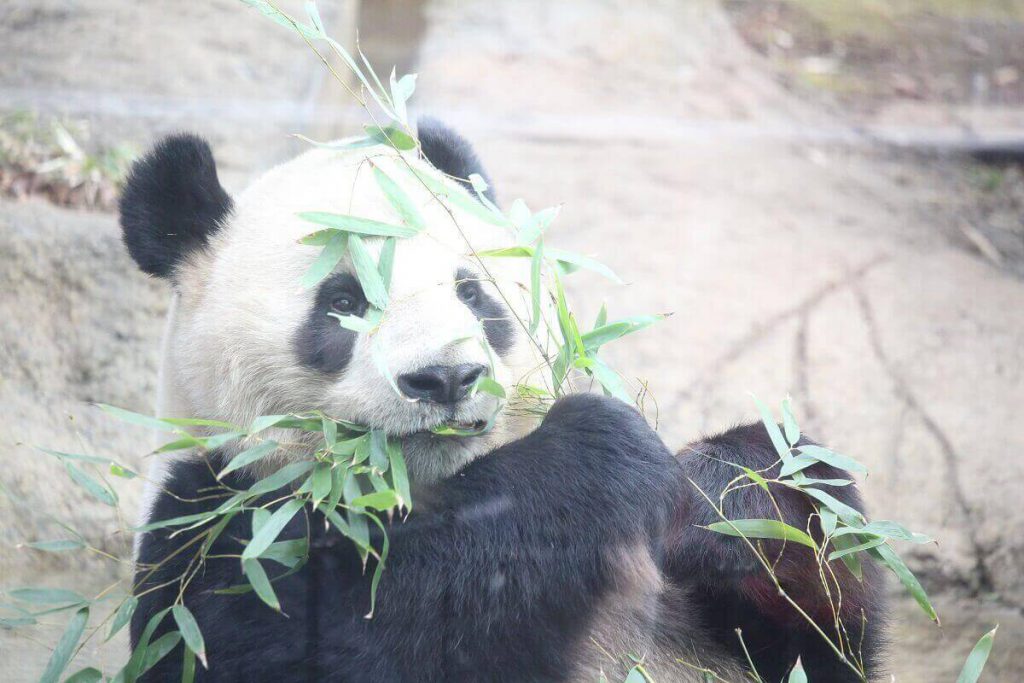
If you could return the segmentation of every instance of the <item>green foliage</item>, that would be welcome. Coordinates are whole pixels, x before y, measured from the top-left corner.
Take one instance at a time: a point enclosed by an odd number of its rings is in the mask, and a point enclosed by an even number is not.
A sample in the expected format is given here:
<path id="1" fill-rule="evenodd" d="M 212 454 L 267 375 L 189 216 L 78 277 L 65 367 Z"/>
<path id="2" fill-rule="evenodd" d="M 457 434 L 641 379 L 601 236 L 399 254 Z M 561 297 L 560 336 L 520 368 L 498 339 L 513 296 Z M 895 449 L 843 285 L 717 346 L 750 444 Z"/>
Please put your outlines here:
<path id="1" fill-rule="evenodd" d="M 596 259 L 546 245 L 546 231 L 560 211 L 556 206 L 534 212 L 519 199 L 505 213 L 486 197 L 487 184 L 480 176 L 455 180 L 411 160 L 419 145 L 408 121 L 407 104 L 415 89 L 416 76 L 391 73 L 386 87 L 360 50 L 357 59 L 327 33 L 314 2 L 306 2 L 304 22 L 283 12 L 270 0 L 240 0 L 273 21 L 296 32 L 333 69 L 321 50 L 325 45 L 354 74 L 360 89 L 350 92 L 373 119 L 362 138 L 338 143 L 309 143 L 339 151 L 385 145 L 392 148 L 401 176 L 391 175 L 370 160 L 376 185 L 395 213 L 389 221 L 317 211 L 302 212 L 297 217 L 321 228 L 299 241 L 321 250 L 299 284 L 312 288 L 348 257 L 372 307 L 365 318 L 335 315 L 339 325 L 371 338 L 386 315 L 397 244 L 428 229 L 419 205 L 410 198 L 409 183 L 428 190 L 456 222 L 467 215 L 511 231 L 514 244 L 481 252 L 466 244 L 486 275 L 488 259 L 529 259 L 529 320 L 517 320 L 546 359 L 551 381 L 547 387 L 518 384 L 512 397 L 545 403 L 563 394 L 573 374 L 591 378 L 606 394 L 633 403 L 627 384 L 598 354 L 608 344 L 663 320 L 664 315 L 637 315 L 610 322 L 604 306 L 590 330 L 582 330 L 565 297 L 562 279 L 582 269 L 621 284 L 616 273 Z M 370 594 L 372 616 L 379 584 L 387 563 L 389 542 L 382 516 L 410 511 L 413 504 L 401 442 L 379 431 L 318 412 L 258 416 L 248 428 L 216 420 L 156 418 L 101 404 L 100 409 L 131 424 L 171 434 L 173 439 L 154 451 L 158 454 L 189 449 L 202 454 L 238 442 L 238 453 L 217 475 L 218 480 L 244 467 L 266 475 L 243 492 L 221 485 L 224 500 L 215 510 L 149 523 L 135 532 L 166 528 L 197 531 L 192 567 L 177 579 L 180 597 L 230 520 L 248 510 L 252 515 L 252 534 L 238 560 L 247 583 L 217 591 L 222 594 L 253 592 L 272 610 L 281 611 L 273 582 L 302 569 L 310 551 L 305 538 L 278 540 L 286 525 L 298 514 L 322 513 L 333 530 L 352 542 L 364 561 L 375 558 Z M 819 446 L 798 445 L 801 432 L 788 401 L 782 405 L 782 429 L 766 406 L 756 402 L 783 469 L 775 479 L 745 467 L 721 500 L 738 486 L 753 485 L 770 493 L 774 485 L 802 491 L 817 509 L 823 540 L 818 542 L 815 534 L 773 519 L 727 520 L 717 505 L 722 520 L 706 527 L 711 531 L 745 539 L 774 579 L 771 560 L 750 538 L 797 544 L 814 553 L 822 567 L 840 560 L 859 578 L 861 556 L 891 568 L 930 617 L 938 620 L 923 588 L 890 545 L 890 541 L 931 542 L 929 538 L 887 521 L 870 522 L 821 488 L 848 485 L 848 479 L 814 480 L 803 472 L 818 461 L 858 473 L 865 470 L 856 461 Z M 183 681 L 193 680 L 196 660 L 207 666 L 204 638 L 194 617 L 180 599 L 151 617 L 124 667 L 108 680 L 131 683 L 183 642 Z M 9 591 L 6 606 L 18 616 L 0 619 L 0 625 L 11 628 L 33 625 L 40 615 L 75 610 L 43 673 L 43 681 L 56 681 L 73 659 L 97 601 L 66 589 L 29 587 Z M 112 460 L 97 456 L 44 451 L 57 459 L 85 494 L 115 509 L 120 499 L 102 473 L 130 481 L 137 473 Z M 496 399 L 495 414 L 480 428 L 441 424 L 432 431 L 445 436 L 474 436 L 490 430 L 509 393 L 492 375 L 480 378 L 471 389 Z M 128 589 L 115 610 L 92 631 L 105 627 L 107 640 L 123 630 L 140 604 Z M 974 647 L 959 681 L 976 681 L 993 643 L 994 629 Z M 29 542 L 26 546 L 45 553 L 95 550 L 73 530 L 74 538 Z M 276 459 L 290 431 L 302 434 L 286 443 L 312 443 L 308 452 Z M 372 339 L 371 354 L 380 372 L 399 394 L 379 343 Z M 629 672 L 626 683 L 653 683 L 640 661 Z M 86 667 L 68 679 L 77 682 L 102 680 L 103 672 Z M 481 344 L 493 361 L 493 355 L 479 322 L 465 337 Z M 856 669 L 856 656 L 849 642 L 836 653 Z M 170 613 L 175 626 L 153 641 L 153 635 Z M 282 565 L 287 571 L 270 579 L 264 563 Z M 271 507 L 261 496 L 280 490 L 287 493 Z M 807 679 L 799 667 L 790 674 L 789 683 L 803 683 Z M 368 241 L 381 239 L 379 257 L 374 259 Z M 370 524 L 382 531 L 378 546 L 371 542 Z M 469 181 L 475 198 L 456 180 Z M 697 667 L 711 681 L 713 672 Z M 368 107 L 367 94 L 378 109 Z"/>

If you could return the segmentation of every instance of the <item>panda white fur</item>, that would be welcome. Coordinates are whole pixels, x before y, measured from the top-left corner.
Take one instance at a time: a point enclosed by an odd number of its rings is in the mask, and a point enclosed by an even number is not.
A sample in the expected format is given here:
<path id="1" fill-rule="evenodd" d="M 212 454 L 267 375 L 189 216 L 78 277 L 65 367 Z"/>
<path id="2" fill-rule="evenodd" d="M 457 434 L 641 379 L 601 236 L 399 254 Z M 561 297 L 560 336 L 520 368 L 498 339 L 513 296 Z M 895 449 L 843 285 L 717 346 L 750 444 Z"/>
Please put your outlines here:
<path id="1" fill-rule="evenodd" d="M 764 680 L 780 680 L 799 655 L 812 680 L 858 680 L 780 598 L 743 543 L 697 528 L 716 519 L 686 478 L 715 496 L 736 473 L 730 461 L 761 470 L 775 461 L 774 451 L 762 427 L 751 425 L 696 443 L 674 458 L 637 412 L 615 400 L 581 394 L 559 400 L 541 422 L 510 400 L 487 433 L 474 437 L 439 437 L 429 431 L 440 424 L 477 424 L 493 416 L 496 398 L 464 391 L 482 371 L 510 389 L 544 365 L 513 314 L 528 310 L 521 259 L 494 259 L 486 278 L 468 252 L 466 237 L 477 251 L 509 245 L 504 230 L 465 212 L 455 221 L 427 190 L 406 183 L 429 228 L 397 244 L 387 313 L 373 336 L 344 329 L 329 312 L 361 315 L 367 306 L 348 257 L 320 284 L 307 290 L 298 283 L 320 250 L 297 242 L 316 227 L 296 216 L 301 211 L 326 211 L 394 222 L 393 210 L 373 180 L 373 165 L 396 177 L 405 173 L 395 151 L 383 146 L 345 151 L 314 149 L 268 172 L 234 199 L 221 188 L 209 147 L 193 135 L 166 138 L 133 167 L 120 205 L 125 244 L 142 270 L 170 282 L 174 297 L 165 337 L 159 409 L 163 416 L 212 418 L 247 425 L 255 416 L 317 409 L 401 437 L 413 484 L 414 512 L 388 528 L 391 550 L 373 618 L 367 620 L 370 575 L 349 542 L 313 516 L 296 515 L 280 538 L 310 536 L 310 557 L 302 571 L 274 581 L 283 614 L 272 612 L 252 594 L 216 595 L 213 591 L 246 582 L 236 558 L 209 558 L 182 592 L 204 633 L 210 666 L 197 679 L 222 681 L 523 681 L 616 680 L 639 656 L 658 681 L 705 680 L 696 667 L 707 667 L 726 680 L 741 680 L 744 661 L 733 629 L 739 627 Z M 132 621 L 133 646 L 152 615 L 176 601 L 195 533 L 158 530 L 140 536 L 135 591 L 141 601 Z M 238 450 L 226 448 L 206 456 L 163 457 L 156 463 L 143 513 L 144 523 L 199 512 L 220 504 L 201 493 L 217 484 L 207 457 L 222 464 Z M 879 577 L 868 567 L 863 583 L 842 575 L 844 622 L 857 633 L 870 672 L 878 655 L 881 626 Z M 484 172 L 468 143 L 436 122 L 420 122 L 421 151 L 440 170 L 458 178 Z M 832 623 L 812 558 L 788 547 L 779 577 L 825 629 Z M 755 486 L 727 499 L 731 518 L 775 516 L 769 500 Z M 236 556 L 252 533 L 248 513 L 234 517 L 209 554 Z M 776 491 L 787 520 L 803 529 L 812 510 L 803 497 Z M 150 680 L 179 680 L 181 652 L 164 657 L 144 676 Z M 261 476 L 261 470 L 241 469 L 224 483 L 243 489 Z M 852 506 L 862 506 L 852 485 L 834 494 Z M 831 467 L 817 465 L 812 476 L 838 477 Z M 306 452 L 299 443 L 271 465 Z M 487 345 L 467 333 L 481 325 Z M 415 153 L 406 153 L 410 165 L 427 168 Z M 381 240 L 367 240 L 376 258 Z"/>

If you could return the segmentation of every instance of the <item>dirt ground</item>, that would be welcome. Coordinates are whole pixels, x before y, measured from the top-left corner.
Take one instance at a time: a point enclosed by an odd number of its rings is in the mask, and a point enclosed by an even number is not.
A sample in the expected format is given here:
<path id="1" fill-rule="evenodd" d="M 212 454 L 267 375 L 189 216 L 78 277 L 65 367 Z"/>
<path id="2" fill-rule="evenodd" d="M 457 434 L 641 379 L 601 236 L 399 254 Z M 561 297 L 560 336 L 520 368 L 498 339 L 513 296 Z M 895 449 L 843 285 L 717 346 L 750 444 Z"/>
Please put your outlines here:
<path id="1" fill-rule="evenodd" d="M 963 113 L 963 101 L 886 101 L 884 107 L 849 112 L 790 86 L 732 13 L 711 1 L 633 3 L 626 0 L 389 2 L 363 14 L 368 48 L 421 73 L 414 108 L 450 121 L 475 141 L 505 203 L 521 196 L 533 207 L 564 204 L 550 237 L 564 247 L 598 255 L 630 283 L 617 289 L 581 273 L 570 280 L 570 296 L 585 321 L 606 301 L 612 317 L 649 312 L 673 312 L 662 324 L 608 349 L 615 366 L 650 381 L 660 433 L 675 448 L 703 433 L 755 418 L 748 391 L 773 402 L 791 394 L 806 432 L 867 463 L 872 474 L 862 483 L 874 518 L 897 520 L 939 539 L 939 545 L 901 548 L 935 601 L 944 629 L 936 629 L 892 582 L 895 613 L 889 669 L 898 681 L 953 681 L 974 640 L 998 622 L 1001 628 L 984 680 L 1017 681 L 1024 677 L 1024 515 L 1021 511 L 1024 435 L 1015 418 L 1024 395 L 1024 294 L 1019 173 L 899 150 L 863 133 L 863 125 L 911 125 L 925 138 Z M 24 443 L 80 450 L 88 446 L 135 463 L 149 440 L 101 417 L 86 402 L 100 400 L 143 411 L 150 409 L 164 293 L 135 272 L 119 247 L 114 216 L 0 199 L 0 404 L 0 479 L 13 496 L 0 498 L 0 586 L 66 584 L 85 574 L 93 587 L 125 575 L 126 568 L 88 558 L 50 557 L 15 547 L 54 532 L 46 507 L 117 550 L 116 522 L 66 488 L 60 471 Z M 122 0 L 17 2 L 0 10 L 0 43 L 19 48 L 0 67 L 0 102 L 86 117 L 101 137 L 142 147 L 172 128 L 190 128 L 210 137 L 230 188 L 300 148 L 286 133 L 348 134 L 356 128 L 343 92 L 330 88 L 300 42 L 230 0 L 181 9 Z M 19 682 L 37 675 L 61 621 L 50 632 L 0 631 L 0 678 Z M 996 121 L 1012 129 L 1023 120 L 1010 101 L 974 105 L 970 121 Z M 351 8 L 322 2 L 326 21 L 351 17 Z M 418 45 L 388 45 L 389 22 Z M 110 662 L 121 643 L 85 655 Z"/>

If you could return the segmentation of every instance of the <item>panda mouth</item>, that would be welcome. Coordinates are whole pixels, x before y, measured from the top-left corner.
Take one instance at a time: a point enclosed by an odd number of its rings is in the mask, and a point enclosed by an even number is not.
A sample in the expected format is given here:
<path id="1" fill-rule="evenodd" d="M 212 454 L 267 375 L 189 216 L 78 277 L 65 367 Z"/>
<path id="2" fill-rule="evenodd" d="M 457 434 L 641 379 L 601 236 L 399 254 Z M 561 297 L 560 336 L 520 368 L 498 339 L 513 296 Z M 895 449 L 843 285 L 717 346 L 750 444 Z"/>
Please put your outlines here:
<path id="1" fill-rule="evenodd" d="M 463 437 L 476 436 L 487 432 L 493 426 L 491 421 L 481 419 L 476 420 L 450 420 L 442 423 L 428 430 L 428 433 L 437 436 L 454 436 Z"/>

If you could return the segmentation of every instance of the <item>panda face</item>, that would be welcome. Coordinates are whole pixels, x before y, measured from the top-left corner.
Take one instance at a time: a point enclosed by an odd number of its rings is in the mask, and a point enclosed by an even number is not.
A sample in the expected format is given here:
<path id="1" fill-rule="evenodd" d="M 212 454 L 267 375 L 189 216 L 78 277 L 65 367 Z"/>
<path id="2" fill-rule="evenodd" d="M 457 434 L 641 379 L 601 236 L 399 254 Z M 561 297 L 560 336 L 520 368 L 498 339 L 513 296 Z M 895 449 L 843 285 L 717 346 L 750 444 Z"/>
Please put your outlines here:
<path id="1" fill-rule="evenodd" d="M 521 259 L 475 259 L 473 251 L 509 246 L 511 240 L 504 230 L 465 212 L 446 208 L 423 186 L 411 181 L 407 165 L 429 168 L 416 157 L 401 158 L 389 148 L 373 147 L 345 152 L 313 150 L 269 172 L 240 194 L 206 232 L 182 253 L 171 252 L 172 265 L 153 260 L 171 277 L 176 295 L 165 344 L 162 412 L 167 415 L 217 418 L 245 425 L 259 415 L 316 410 L 401 437 L 411 477 L 422 482 L 450 475 L 468 461 L 528 431 L 535 422 L 489 394 L 468 391 L 480 375 L 492 376 L 513 397 L 513 387 L 540 366 L 518 320 L 527 306 L 521 284 L 528 281 Z M 300 238 L 321 228 L 297 216 L 302 211 L 323 211 L 394 223 L 400 221 L 373 177 L 374 166 L 399 181 L 420 210 L 427 228 L 413 237 L 397 240 L 385 312 L 373 332 L 356 332 L 340 325 L 336 316 L 366 317 L 369 307 L 349 254 L 325 278 L 310 288 L 300 285 L 322 248 L 300 244 Z M 125 204 L 139 201 L 137 170 L 129 181 L 122 208 L 123 216 L 145 214 Z M 431 430 L 444 426 L 471 429 L 494 423 L 478 436 L 438 436 Z M 384 238 L 362 237 L 374 259 L 379 259 Z M 133 249 L 132 227 L 124 218 L 126 243 Z M 208 189 L 192 197 L 218 196 Z M 162 253 L 148 243 L 146 253 Z M 194 215 L 201 213 L 181 202 Z"/>

